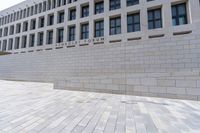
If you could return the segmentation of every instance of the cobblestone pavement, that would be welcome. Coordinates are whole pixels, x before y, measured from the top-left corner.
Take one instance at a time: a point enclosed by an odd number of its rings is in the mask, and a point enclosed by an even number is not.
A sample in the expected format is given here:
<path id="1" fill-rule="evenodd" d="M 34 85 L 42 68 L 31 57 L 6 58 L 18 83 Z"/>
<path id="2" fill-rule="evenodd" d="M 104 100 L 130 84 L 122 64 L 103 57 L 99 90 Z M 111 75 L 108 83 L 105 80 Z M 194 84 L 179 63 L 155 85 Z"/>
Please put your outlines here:
<path id="1" fill-rule="evenodd" d="M 83 133 L 126 133 L 184 133 L 200 133 L 200 102 L 194 101 L 173 100 L 167 99 L 153 98 L 130 96 L 107 94 L 84 92 L 77 92 L 62 90 L 53 90 L 53 85 L 51 84 L 26 82 L 6 81 L 0 81 L 0 133 Z"/>

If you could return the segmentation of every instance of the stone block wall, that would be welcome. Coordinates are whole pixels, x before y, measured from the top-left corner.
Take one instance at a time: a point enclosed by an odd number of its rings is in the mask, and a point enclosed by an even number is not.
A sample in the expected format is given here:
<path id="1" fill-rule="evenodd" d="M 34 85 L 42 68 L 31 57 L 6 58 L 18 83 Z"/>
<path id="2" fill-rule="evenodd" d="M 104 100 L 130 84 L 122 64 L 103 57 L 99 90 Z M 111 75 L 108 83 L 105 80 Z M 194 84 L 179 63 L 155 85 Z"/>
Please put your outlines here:
<path id="1" fill-rule="evenodd" d="M 0 56 L 0 79 L 33 81 L 54 82 L 55 89 L 63 89 L 111 93 L 148 96 L 162 97 L 186 99 L 196 100 L 200 100 L 200 33 L 198 29 L 194 27 L 192 33 L 188 34 L 157 38 L 136 40 L 120 43 L 113 43 L 83 46 L 67 48 L 57 49 L 45 51 L 37 51 L 29 53 L 13 54 L 12 55 Z"/>

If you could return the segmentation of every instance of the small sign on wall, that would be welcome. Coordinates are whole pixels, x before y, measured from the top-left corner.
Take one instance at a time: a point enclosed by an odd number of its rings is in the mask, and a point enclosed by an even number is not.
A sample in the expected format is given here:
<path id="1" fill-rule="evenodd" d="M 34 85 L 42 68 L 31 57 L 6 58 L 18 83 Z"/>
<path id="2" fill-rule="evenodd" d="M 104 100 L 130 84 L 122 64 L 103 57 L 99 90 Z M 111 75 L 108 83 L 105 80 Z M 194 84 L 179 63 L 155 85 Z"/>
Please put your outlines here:
<path id="1" fill-rule="evenodd" d="M 81 45 L 85 44 L 98 43 L 104 43 L 104 38 L 94 38 L 90 39 L 86 39 L 77 41 L 73 41 L 64 43 L 58 43 L 57 42 L 56 47 L 71 46 Z"/>

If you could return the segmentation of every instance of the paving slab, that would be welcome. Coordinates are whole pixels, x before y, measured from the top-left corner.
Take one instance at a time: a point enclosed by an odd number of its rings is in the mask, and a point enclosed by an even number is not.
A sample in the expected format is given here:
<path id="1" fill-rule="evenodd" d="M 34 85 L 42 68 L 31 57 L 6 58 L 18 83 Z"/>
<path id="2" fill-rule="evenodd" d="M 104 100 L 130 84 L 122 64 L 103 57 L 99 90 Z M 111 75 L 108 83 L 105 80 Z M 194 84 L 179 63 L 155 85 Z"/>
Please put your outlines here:
<path id="1" fill-rule="evenodd" d="M 49 83 L 38 83 L 32 82 L 12 81 L 0 80 L 0 133 L 200 133 L 200 101 L 193 101 L 172 99 L 156 98 L 121 95 L 98 93 L 73 91 L 61 90 L 53 90 L 53 84 Z"/>

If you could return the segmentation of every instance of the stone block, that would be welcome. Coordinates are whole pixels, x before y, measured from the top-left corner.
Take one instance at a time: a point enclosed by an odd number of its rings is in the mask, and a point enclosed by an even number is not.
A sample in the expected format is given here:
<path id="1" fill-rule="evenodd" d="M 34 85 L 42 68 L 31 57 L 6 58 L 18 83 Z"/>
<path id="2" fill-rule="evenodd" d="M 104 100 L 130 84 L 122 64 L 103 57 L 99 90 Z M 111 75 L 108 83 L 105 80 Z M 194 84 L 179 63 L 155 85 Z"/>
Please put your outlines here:
<path id="1" fill-rule="evenodd" d="M 176 84 L 175 80 L 157 80 L 157 82 L 158 86 L 165 87 L 175 87 L 176 85 Z"/>
<path id="2" fill-rule="evenodd" d="M 128 78 L 127 80 L 127 84 L 130 85 L 140 85 L 141 83 L 140 84 L 140 79 L 138 78 Z"/>
<path id="3" fill-rule="evenodd" d="M 155 78 L 142 78 L 141 81 L 141 85 L 148 86 L 156 86 L 157 84 L 157 82 Z"/>
<path id="4" fill-rule="evenodd" d="M 186 92 L 186 89 L 184 88 L 172 87 L 168 87 L 167 89 L 167 93 L 172 94 L 184 94 L 185 96 Z"/>
<path id="5" fill-rule="evenodd" d="M 200 95 L 200 88 L 187 88 L 186 91 L 188 95 Z"/>
<path id="6" fill-rule="evenodd" d="M 149 87 L 149 92 L 154 93 L 166 93 L 167 91 L 165 87 Z"/>
<path id="7" fill-rule="evenodd" d="M 122 85 L 126 84 L 126 82 L 125 78 L 114 78 L 116 79 L 112 79 L 112 83 L 115 84 Z"/>
<path id="8" fill-rule="evenodd" d="M 200 88 L 200 80 L 197 80 L 197 88 Z"/>
<path id="9" fill-rule="evenodd" d="M 148 92 L 148 87 L 144 86 L 134 86 L 134 91 L 137 92 Z"/>
<path id="10" fill-rule="evenodd" d="M 192 87 L 190 88 L 196 88 L 197 86 L 197 81 L 195 80 L 176 80 L 176 87 L 181 87 L 188 88 Z"/>

